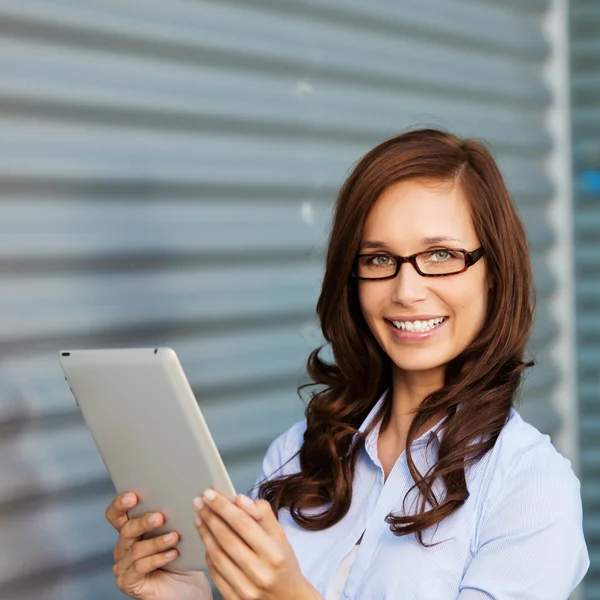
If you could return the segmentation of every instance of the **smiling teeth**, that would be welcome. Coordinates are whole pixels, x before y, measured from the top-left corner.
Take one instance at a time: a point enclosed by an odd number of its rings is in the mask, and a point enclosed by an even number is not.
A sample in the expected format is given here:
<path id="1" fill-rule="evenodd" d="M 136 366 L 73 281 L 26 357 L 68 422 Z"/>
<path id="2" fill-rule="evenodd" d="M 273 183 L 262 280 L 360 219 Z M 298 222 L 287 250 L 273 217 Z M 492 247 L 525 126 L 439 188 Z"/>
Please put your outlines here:
<path id="1" fill-rule="evenodd" d="M 440 317 L 435 319 L 431 319 L 427 321 L 405 321 L 407 322 L 399 321 L 392 321 L 393 325 L 398 329 L 407 331 L 412 332 L 428 332 L 436 327 L 444 321 L 444 317 Z"/>

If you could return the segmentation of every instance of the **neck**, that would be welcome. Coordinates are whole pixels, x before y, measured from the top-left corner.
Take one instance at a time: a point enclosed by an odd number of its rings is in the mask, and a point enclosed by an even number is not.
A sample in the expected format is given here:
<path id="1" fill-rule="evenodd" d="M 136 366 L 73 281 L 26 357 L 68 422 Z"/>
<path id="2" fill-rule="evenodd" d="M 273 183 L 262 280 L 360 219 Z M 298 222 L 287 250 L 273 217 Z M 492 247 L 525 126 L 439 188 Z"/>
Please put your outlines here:
<path id="1" fill-rule="evenodd" d="M 429 394 L 440 389 L 444 383 L 444 369 L 406 372 L 395 367 L 393 375 L 393 400 L 390 418 L 386 431 L 389 436 L 397 439 L 400 443 L 404 443 L 415 413 L 422 402 Z M 426 431 L 438 422 L 444 416 L 440 414 L 424 425 L 422 432 Z"/>

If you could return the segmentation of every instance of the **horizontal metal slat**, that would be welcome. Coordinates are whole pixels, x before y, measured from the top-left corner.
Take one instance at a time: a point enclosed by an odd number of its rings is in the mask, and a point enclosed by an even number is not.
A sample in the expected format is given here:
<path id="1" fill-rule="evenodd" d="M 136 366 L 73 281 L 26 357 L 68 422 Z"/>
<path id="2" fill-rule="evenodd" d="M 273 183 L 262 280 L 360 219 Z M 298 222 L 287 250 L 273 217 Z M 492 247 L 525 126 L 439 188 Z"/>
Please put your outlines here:
<path id="1" fill-rule="evenodd" d="M 0 512 L 0 525 L 4 534 L 0 538 L 0 583 L 9 582 L 18 574 L 31 573 L 37 571 L 44 571 L 67 564 L 76 564 L 80 561 L 87 560 L 104 555 L 109 557 L 116 540 L 116 534 L 104 517 L 105 510 L 114 496 L 113 492 L 93 495 L 93 497 L 64 499 L 60 502 L 39 504 L 35 510 Z M 18 540 L 35 540 L 35 543 L 20 544 Z"/>
<path id="2" fill-rule="evenodd" d="M 524 398 L 524 404 L 528 404 L 531 398 L 537 397 L 542 398 L 545 392 L 550 390 L 557 384 L 560 379 L 560 373 L 554 368 L 540 361 L 536 355 L 536 365 L 527 371 L 524 380 L 523 388 L 527 392 L 523 394 Z M 544 401 L 547 406 L 547 395 Z"/>
<path id="3" fill-rule="evenodd" d="M 543 14 L 548 8 L 549 4 L 549 0 L 501 0 L 501 4 L 506 5 L 512 6 L 521 10 L 526 10 L 534 12 L 538 14 L 541 13 Z M 483 0 L 489 2 L 490 2 L 497 6 L 498 4 L 497 0 Z"/>
<path id="4" fill-rule="evenodd" d="M 589 182 L 584 177 L 591 171 L 596 170 L 599 157 L 598 149 L 600 142 L 600 135 L 598 138 L 591 137 L 583 141 L 581 141 L 574 147 L 573 156 L 575 177 L 574 186 L 576 205 L 585 208 L 593 208 L 597 207 L 597 193 L 589 186 Z"/>
<path id="5" fill-rule="evenodd" d="M 594 281 L 586 281 L 583 274 L 580 270 L 579 275 L 582 280 L 576 285 L 575 293 L 577 302 L 578 318 L 587 318 L 589 317 L 594 318 L 597 314 L 597 308 L 600 301 L 600 286 Z M 585 329 L 581 331 L 585 334 Z"/>
<path id="6" fill-rule="evenodd" d="M 600 431 L 600 418 L 591 415 L 587 415 L 586 418 L 581 421 L 580 426 L 580 431 L 582 434 L 592 436 L 597 435 L 597 432 Z M 598 440 L 599 446 L 600 448 L 600 440 Z"/>
<path id="7" fill-rule="evenodd" d="M 579 364 L 579 368 L 586 373 L 597 373 L 600 377 L 600 348 L 595 346 L 593 347 L 583 347 L 578 349 Z"/>
<path id="8" fill-rule="evenodd" d="M 600 315 L 597 309 L 598 303 L 600 303 L 600 286 L 597 286 L 597 292 L 596 297 L 597 301 L 595 310 L 594 311 L 593 306 L 589 312 L 579 312 L 577 319 L 577 331 L 578 345 L 582 347 L 595 344 L 600 344 Z M 585 309 L 587 304 L 583 304 Z"/>
<path id="9" fill-rule="evenodd" d="M 600 97 L 600 81 L 596 73 L 587 71 L 581 72 L 575 71 L 571 77 L 571 91 L 573 104 L 579 111 L 579 107 L 591 107 L 596 100 Z M 575 149 L 584 140 L 573 140 Z"/>
<path id="10" fill-rule="evenodd" d="M 600 416 L 600 370 L 595 378 L 578 377 L 578 382 L 579 406 L 581 416 L 582 415 L 584 419 L 586 415 L 591 414 L 595 416 Z"/>
<path id="11" fill-rule="evenodd" d="M 594 57 L 597 57 L 600 53 L 600 44 L 596 38 L 591 36 L 589 37 L 580 34 L 571 42 L 571 47 L 572 63 L 575 71 L 579 71 L 580 78 L 586 70 L 593 66 Z M 595 12 L 594 16 L 598 16 L 600 22 L 600 13 Z M 579 112 L 579 108 L 574 113 L 574 117 Z M 589 28 L 589 22 L 585 25 Z"/>
<path id="12" fill-rule="evenodd" d="M 207 197 L 195 201 L 165 194 L 145 201 L 141 198 L 129 199 L 116 192 L 114 197 L 95 198 L 91 202 L 83 196 L 67 201 L 56 198 L 13 199 L 5 197 L 0 206 L 0 262 L 10 263 L 38 260 L 42 263 L 59 260 L 77 263 L 87 259 L 97 262 L 108 259 L 118 260 L 130 269 L 136 259 L 166 259 L 187 256 L 192 257 L 209 266 L 216 259 L 221 263 L 226 256 L 239 259 L 245 256 L 260 255 L 263 261 L 289 259 L 293 256 L 316 256 L 323 250 L 332 207 L 308 198 L 304 200 L 245 201 L 235 198 L 217 200 Z"/>
<path id="13" fill-rule="evenodd" d="M 0 304 L 4 341 L 72 336 L 83 333 L 90 334 L 122 328 L 171 327 L 178 325 L 200 326 L 204 323 L 227 322 L 246 323 L 257 317 L 311 317 L 318 297 L 322 267 L 307 261 L 301 264 L 294 263 L 264 267 L 259 264 L 250 269 L 243 267 L 217 266 L 200 269 L 175 269 L 130 273 L 123 271 L 103 273 L 88 273 L 10 278 L 10 291 Z M 44 312 L 33 309 L 43 299 Z M 21 317 L 25 314 L 32 315 L 25 322 Z"/>
<path id="14" fill-rule="evenodd" d="M 548 222 L 545 214 L 546 210 L 542 207 L 535 207 L 533 210 L 526 206 L 520 213 L 524 225 L 527 231 L 528 243 L 532 252 L 539 252 L 550 248 L 556 243 L 556 234 L 553 228 Z"/>
<path id="15" fill-rule="evenodd" d="M 590 479 L 597 479 L 600 475 L 600 443 L 597 448 L 594 448 L 589 445 L 582 449 L 580 455 L 580 461 L 582 477 Z M 595 422 L 598 423 L 597 418 L 595 418 Z M 583 421 L 587 420 L 587 415 Z"/>
<path id="16" fill-rule="evenodd" d="M 598 236 L 600 229 L 600 205 L 594 209 L 593 207 L 587 208 L 581 207 L 577 209 L 574 214 L 574 234 L 576 242 L 579 246 L 583 245 L 592 248 L 596 246 L 598 251 L 600 251 L 600 240 Z"/>
<path id="17" fill-rule="evenodd" d="M 0 479 L 3 483 L 0 493 L 0 504 L 12 503 L 26 500 L 28 497 L 60 492 L 68 492 L 70 488 L 77 488 L 106 482 L 107 478 L 106 470 L 89 432 L 84 424 L 78 426 L 56 427 L 45 431 L 38 428 L 23 427 L 18 436 L 5 435 L 0 443 L 0 450 L 4 459 L 0 463 Z"/>
<path id="18" fill-rule="evenodd" d="M 589 22 L 591 20 L 596 21 L 600 21 L 600 8 L 595 0 L 572 0 L 570 7 L 570 15 L 573 21 Z"/>
<path id="19" fill-rule="evenodd" d="M 599 123 L 600 115 L 600 111 L 596 106 L 588 108 L 580 107 L 574 112 L 571 120 L 573 129 L 573 133 L 575 137 L 588 136 L 600 136 L 600 127 Z M 600 52 L 600 43 L 599 45 L 599 54 Z"/>
<path id="20" fill-rule="evenodd" d="M 23 582 L 15 589 L 8 591 L 5 586 L 3 593 L 3 600 L 30 600 L 34 598 L 49 600 L 81 599 L 90 600 L 124 600 L 125 596 L 118 590 L 109 564 L 107 560 L 105 564 L 101 564 L 92 572 L 87 569 L 68 576 L 60 576 L 56 572 L 45 574 L 41 576 L 37 575 L 34 581 Z"/>
<path id="21" fill-rule="evenodd" d="M 575 262 L 578 273 L 589 273 L 591 274 L 600 273 L 600 266 L 597 259 L 597 243 L 585 244 L 586 243 L 576 245 L 575 250 Z M 582 277 L 577 283 L 578 286 L 582 284 L 588 285 Z"/>
<path id="22" fill-rule="evenodd" d="M 594 515 L 588 515 L 588 517 L 585 521 L 585 538 L 588 545 L 592 547 L 596 545 L 600 540 L 600 515 L 592 514 Z M 586 575 L 586 581 L 587 579 L 587 573 Z M 588 550 L 589 553 L 589 547 Z"/>
<path id="23" fill-rule="evenodd" d="M 595 562 L 596 560 L 600 561 L 600 553 L 589 552 L 591 564 L 585 578 L 585 593 L 587 597 L 592 599 L 600 597 L 600 569 L 595 569 L 593 564 L 600 564 Z"/>
<path id="24" fill-rule="evenodd" d="M 316 146 L 312 141 L 303 139 L 283 140 L 268 137 L 205 133 L 199 136 L 164 131 L 159 140 L 154 133 L 125 127 L 66 124 L 60 125 L 24 119 L 4 119 L 0 124 L 0 134 L 6 141 L 0 149 L 0 176 L 10 181 L 23 180 L 30 184 L 38 179 L 77 181 L 110 181 L 115 188 L 128 182 L 143 181 L 148 185 L 221 185 L 225 182 L 250 187 L 257 185 L 271 187 L 336 188 L 343 182 L 352 164 L 369 149 L 365 144 L 323 142 Z M 534 156 L 528 159 L 508 153 L 498 154 L 497 158 L 511 192 L 519 202 L 532 198 L 549 198 L 553 192 L 542 159 Z"/>
<path id="25" fill-rule="evenodd" d="M 9 1 L 4 3 L 0 15 L 3 19 L 25 28 L 35 23 L 37 37 L 45 26 L 51 31 L 47 34 L 64 42 L 69 39 L 69 31 L 78 33 L 77 42 L 91 44 L 103 35 L 102 47 L 118 48 L 120 44 L 130 52 L 137 47 L 138 52 L 152 41 L 152 48 L 160 53 L 160 48 L 188 56 L 194 53 L 226 56 L 228 62 L 235 58 L 243 64 L 252 60 L 285 66 L 287 70 L 310 67 L 318 72 L 345 77 L 387 81 L 414 80 L 417 84 L 452 89 L 461 93 L 468 89 L 477 94 L 485 94 L 536 103 L 548 102 L 548 95 L 537 68 L 531 67 L 524 61 L 507 66 L 506 62 L 491 55 L 484 56 L 447 45 L 437 48 L 429 41 L 400 37 L 332 23 L 325 24 L 318 18 L 306 26 L 303 18 L 296 27 L 286 14 L 278 15 L 275 11 L 261 12 L 244 7 L 205 3 L 184 11 L 166 11 L 155 3 L 148 3 L 141 22 L 139 12 L 134 22 L 126 3 L 112 4 L 113 14 L 109 14 L 109 3 L 103 1 L 103 12 L 95 11 L 88 5 L 65 3 L 46 9 Z M 531 41 L 540 49 L 544 44 L 542 36 L 520 37 Z M 392 57 L 415 55 L 417 60 L 406 60 L 398 64 Z M 455 66 L 466 62 L 470 68 L 462 71 Z M 469 11 L 465 11 L 463 22 L 474 8 L 469 3 Z M 516 18 L 510 28 L 518 30 L 519 22 Z M 153 4 L 159 7 L 158 13 L 152 13 Z M 238 50 L 243 43 L 244 53 Z"/>
<path id="26" fill-rule="evenodd" d="M 600 512 L 600 485 L 591 481 L 582 481 L 581 493 L 583 508 L 584 519 L 587 523 L 587 518 L 594 516 L 598 512 Z"/>
<path id="27" fill-rule="evenodd" d="M 136 81 L 136 62 L 129 65 L 131 75 L 126 86 L 118 80 L 99 81 L 103 73 L 98 73 L 88 84 L 83 76 L 74 80 L 69 69 L 62 79 L 40 80 L 40 66 L 30 67 L 23 60 L 21 49 L 15 48 L 10 62 L 19 69 L 14 76 L 4 78 L 0 85 L 0 102 L 5 114 L 46 114 L 50 117 L 86 121 L 135 123 L 156 131 L 167 128 L 190 131 L 215 130 L 256 130 L 260 128 L 280 136 L 286 133 L 304 137 L 365 139 L 371 144 L 383 137 L 390 137 L 404 128 L 419 122 L 441 122 L 458 133 L 483 137 L 498 148 L 506 147 L 525 154 L 546 152 L 552 143 L 539 117 L 527 110 L 519 111 L 504 104 L 482 103 L 468 94 L 459 102 L 449 104 L 436 95 L 419 92 L 406 85 L 395 93 L 371 86 L 363 89 L 328 81 L 273 78 L 272 82 L 262 74 L 251 79 L 244 71 L 225 71 L 231 81 L 225 79 L 223 70 L 192 69 L 187 76 L 197 83 L 193 87 L 187 78 L 180 82 Z M 85 66 L 87 75 L 94 74 L 94 53 Z M 123 69 L 123 57 L 115 56 L 113 61 Z M 36 57 L 41 49 L 27 49 Z M 164 70 L 171 70 L 171 65 L 164 65 Z M 248 87 L 258 90 L 248 94 Z M 51 46 L 45 54 L 55 52 Z"/>
<path id="28" fill-rule="evenodd" d="M 498 47 L 504 52 L 524 54 L 532 58 L 544 56 L 548 51 L 548 44 L 540 39 L 535 17 L 528 17 L 520 11 L 509 12 L 506 1 L 502 7 L 496 2 L 480 2 L 476 5 L 458 0 L 450 8 L 433 0 L 426 0 L 411 5 L 409 11 L 390 0 L 379 0 L 366 5 L 358 0 L 325 0 L 309 3 L 310 14 L 320 20 L 329 19 L 375 29 L 389 29 L 411 36 L 425 37 L 429 35 L 434 39 L 453 39 L 462 45 L 473 45 L 483 48 Z M 277 8 L 284 11 L 295 10 L 300 14 L 308 13 L 307 3 L 302 0 L 289 0 L 284 3 L 278 3 Z M 540 11 L 548 3 L 544 0 L 518 3 L 519 8 L 535 8 Z M 264 6 L 264 2 L 254 0 L 253 5 Z M 437 19 L 430 19 L 433 12 L 437 15 Z M 500 34 L 503 29 L 506 35 Z"/>

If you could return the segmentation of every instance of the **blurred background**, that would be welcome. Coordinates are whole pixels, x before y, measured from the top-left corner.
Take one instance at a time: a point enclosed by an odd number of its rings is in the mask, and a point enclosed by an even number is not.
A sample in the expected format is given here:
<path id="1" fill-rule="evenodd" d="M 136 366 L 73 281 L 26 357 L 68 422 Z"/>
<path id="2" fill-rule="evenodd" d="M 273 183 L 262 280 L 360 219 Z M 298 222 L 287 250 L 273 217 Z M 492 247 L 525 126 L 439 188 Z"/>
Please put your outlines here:
<path id="1" fill-rule="evenodd" d="M 60 348 L 170 345 L 177 351 L 238 490 L 252 487 L 268 443 L 304 414 L 295 387 L 305 380 L 304 365 L 309 351 L 322 341 L 315 314 L 332 205 L 341 182 L 359 157 L 379 142 L 410 127 L 437 126 L 490 143 L 530 235 L 539 307 L 530 350 L 537 362 L 524 385 L 519 410 L 523 418 L 548 435 L 561 453 L 570 459 L 582 485 L 585 531 L 592 566 L 573 598 L 600 599 L 600 1 L 594 0 L 335 0 L 0 0 L 0 597 L 4 600 L 105 600 L 123 598 L 113 583 L 111 552 L 117 535 L 104 520 L 104 511 L 115 492 L 60 371 L 57 354 Z"/>

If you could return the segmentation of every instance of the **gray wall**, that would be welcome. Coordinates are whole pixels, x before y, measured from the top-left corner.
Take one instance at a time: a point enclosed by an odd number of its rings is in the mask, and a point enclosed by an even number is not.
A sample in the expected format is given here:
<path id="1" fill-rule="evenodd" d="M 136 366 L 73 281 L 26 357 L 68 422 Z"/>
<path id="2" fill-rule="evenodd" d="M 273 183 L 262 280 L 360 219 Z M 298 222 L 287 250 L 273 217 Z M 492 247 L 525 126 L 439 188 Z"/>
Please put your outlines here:
<path id="1" fill-rule="evenodd" d="M 545 216 L 552 191 L 542 164 L 554 144 L 544 127 L 543 112 L 550 98 L 540 73 L 549 51 L 539 28 L 547 0 L 459 1 L 257 0 L 208 2 L 173 0 L 0 0 L 0 268 L 2 272 L 0 407 L 0 594 L 4 600 L 66 600 L 118 598 L 110 570 L 115 533 L 104 523 L 104 510 L 114 492 L 60 372 L 55 353 L 65 347 L 170 345 L 178 352 L 238 489 L 248 489 L 259 472 L 260 458 L 270 440 L 303 414 L 294 389 L 302 379 L 305 357 L 320 339 L 313 320 L 331 203 L 351 164 L 376 143 L 412 125 L 438 125 L 490 141 L 530 233 L 539 297 L 539 313 L 532 346 L 538 362 L 526 385 L 522 415 L 550 435 L 561 425 L 548 400 L 559 376 L 547 350 L 559 334 L 547 308 L 556 284 L 544 257 L 556 240 Z"/>
<path id="2" fill-rule="evenodd" d="M 590 554 L 591 565 L 585 580 L 585 599 L 600 599 L 600 488 L 598 484 L 600 473 L 600 318 L 600 44 L 600 4 L 593 1 L 571 0 L 571 59 L 572 87 L 571 91 L 574 183 L 574 220 L 578 369 L 582 490 L 584 513 L 584 531 Z"/>

